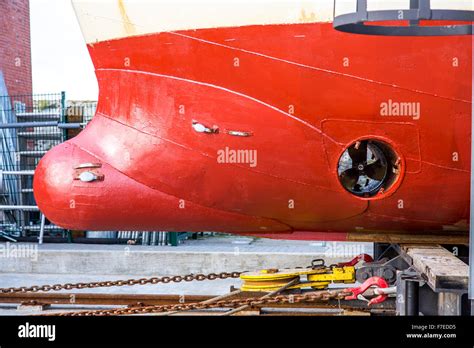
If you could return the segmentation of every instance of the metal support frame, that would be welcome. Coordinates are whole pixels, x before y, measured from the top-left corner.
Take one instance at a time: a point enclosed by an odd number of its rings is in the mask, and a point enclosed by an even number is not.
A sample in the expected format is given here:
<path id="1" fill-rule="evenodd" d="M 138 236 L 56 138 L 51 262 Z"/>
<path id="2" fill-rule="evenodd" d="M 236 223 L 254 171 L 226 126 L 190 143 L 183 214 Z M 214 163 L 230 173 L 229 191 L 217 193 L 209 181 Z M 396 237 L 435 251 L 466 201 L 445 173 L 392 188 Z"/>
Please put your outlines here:
<path id="1" fill-rule="evenodd" d="M 458 316 L 466 314 L 466 297 L 469 273 L 468 266 L 449 251 L 440 246 L 432 245 L 398 245 L 399 256 L 405 260 L 410 266 L 397 274 L 397 314 L 415 316 L 421 314 L 426 315 L 443 315 Z"/>
<path id="2" fill-rule="evenodd" d="M 418 316 L 422 313 L 428 315 L 437 315 L 436 309 L 430 312 L 426 313 L 423 308 L 426 303 L 425 298 L 429 298 L 426 295 L 427 289 L 430 294 L 434 294 L 434 293 L 425 282 L 421 274 L 412 266 L 409 266 L 405 269 L 397 272 L 397 279 L 396 284 L 397 292 L 396 311 L 398 316 Z M 437 295 L 430 297 L 431 305 L 429 309 L 437 306 Z M 398 256 L 405 259 L 407 256 L 402 253 Z"/>
<path id="3" fill-rule="evenodd" d="M 49 223 L 39 211 L 34 200 L 32 182 L 33 170 L 42 156 L 52 147 L 78 134 L 81 129 L 85 128 L 89 120 L 85 118 L 86 110 L 95 111 L 95 102 L 87 105 L 73 103 L 68 107 L 65 92 L 52 94 L 18 95 L 6 95 L 5 87 L 1 89 L 4 95 L 0 95 L 0 103 L 8 116 L 0 126 L 0 131 L 8 135 L 8 140 L 13 143 L 3 153 L 10 161 L 4 167 L 0 168 L 0 190 L 3 194 L 0 198 L 4 198 L 0 203 L 0 212 L 4 213 L 1 218 L 13 223 L 3 224 L 0 229 L 0 236 L 12 240 L 19 233 L 23 239 L 32 232 L 40 232 L 40 236 L 46 231 L 64 231 L 64 229 Z M 90 116 L 95 113 L 91 111 Z"/>
<path id="4" fill-rule="evenodd" d="M 372 11 L 367 11 L 367 0 L 357 0 L 357 9 L 355 13 L 344 14 L 339 16 L 335 16 L 333 24 L 335 29 L 344 32 L 358 34 L 392 36 L 441 36 L 464 35 L 473 35 L 473 25 L 466 24 L 452 25 L 424 26 L 419 25 L 420 20 L 445 21 L 474 22 L 474 11 L 462 10 L 454 10 L 432 9 L 430 0 L 410 0 L 410 9 L 403 9 Z M 364 25 L 368 22 L 383 22 L 385 21 L 409 21 L 410 25 L 406 26 L 370 25 Z"/>
<path id="5" fill-rule="evenodd" d="M 5 210 L 12 210 L 29 211 L 39 211 L 39 208 L 36 206 L 18 205 L 0 205 L 0 211 Z"/>
<path id="6" fill-rule="evenodd" d="M 407 280 L 406 283 L 406 295 L 405 299 L 406 303 L 406 315 L 409 316 L 418 316 L 419 314 L 419 281 Z"/>
<path id="7" fill-rule="evenodd" d="M 40 231 L 38 239 L 38 241 L 40 245 L 43 244 L 44 233 L 45 223 L 45 215 L 43 214 L 41 214 L 41 218 Z"/>
<path id="8" fill-rule="evenodd" d="M 60 129 L 79 129 L 84 127 L 84 124 L 80 123 L 62 123 L 54 121 L 45 121 L 43 122 L 30 122 L 8 123 L 4 123 L 0 124 L 0 129 L 19 129 L 24 128 L 45 127 L 56 127 Z"/>
<path id="9" fill-rule="evenodd" d="M 171 246 L 178 246 L 180 241 L 181 240 L 182 240 L 187 237 L 187 233 L 177 232 L 171 232 L 173 233 L 169 233 L 169 239 Z"/>
<path id="10" fill-rule="evenodd" d="M 34 176 L 34 171 L 29 170 L 19 171 L 6 171 L 0 170 L 0 192 L 4 191 L 3 190 L 2 183 L 3 185 L 3 177 L 8 175 L 11 176 Z M 0 211 L 3 210 L 10 210 L 31 211 L 37 211 L 40 209 L 36 206 L 18 205 L 0 205 Z"/>
<path id="11" fill-rule="evenodd" d="M 60 119 L 61 124 L 66 125 L 67 125 L 66 112 L 66 95 L 64 91 L 62 92 L 61 93 L 61 105 L 62 111 Z M 67 128 L 65 128 L 57 127 L 60 128 L 62 130 L 63 134 L 63 139 L 67 139 Z"/>
<path id="12" fill-rule="evenodd" d="M 27 170 L 23 171 L 5 171 L 0 169 L 0 178 L 3 178 L 4 175 L 8 175 L 25 176 L 30 176 L 34 175 L 34 171 Z"/>
<path id="13" fill-rule="evenodd" d="M 40 211 L 38 206 L 11 205 L 0 205 L 0 211 Z M 29 170 L 21 171 L 4 171 L 0 170 L 0 191 L 1 191 L 3 180 L 3 175 L 20 176 L 34 176 L 34 171 L 27 171 Z M 43 244 L 43 240 L 45 225 L 45 215 L 41 213 L 41 217 L 40 232 L 38 239 L 39 240 L 39 244 Z M 0 231 L 0 236 L 12 240 L 6 233 Z M 13 241 L 17 241 L 14 238 Z"/>

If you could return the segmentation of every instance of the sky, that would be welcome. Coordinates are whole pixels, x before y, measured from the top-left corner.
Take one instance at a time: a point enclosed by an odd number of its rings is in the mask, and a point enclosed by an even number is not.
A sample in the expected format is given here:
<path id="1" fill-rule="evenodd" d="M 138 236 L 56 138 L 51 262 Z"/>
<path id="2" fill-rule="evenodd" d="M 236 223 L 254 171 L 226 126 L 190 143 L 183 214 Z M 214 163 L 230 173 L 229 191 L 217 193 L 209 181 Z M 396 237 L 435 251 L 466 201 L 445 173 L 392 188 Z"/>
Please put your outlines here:
<path id="1" fill-rule="evenodd" d="M 98 88 L 93 66 L 90 58 L 77 20 L 71 4 L 70 0 L 30 0 L 31 35 L 32 55 L 33 89 L 34 93 L 57 93 L 65 90 L 67 100 L 98 100 Z"/>

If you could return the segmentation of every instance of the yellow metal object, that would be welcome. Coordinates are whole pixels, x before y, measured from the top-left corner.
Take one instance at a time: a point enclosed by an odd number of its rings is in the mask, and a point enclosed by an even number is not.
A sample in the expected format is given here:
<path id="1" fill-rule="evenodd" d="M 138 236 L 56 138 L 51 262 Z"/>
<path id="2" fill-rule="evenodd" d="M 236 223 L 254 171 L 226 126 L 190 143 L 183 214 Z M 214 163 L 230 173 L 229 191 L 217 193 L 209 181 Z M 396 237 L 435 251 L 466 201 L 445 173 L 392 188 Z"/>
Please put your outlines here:
<path id="1" fill-rule="evenodd" d="M 331 283 L 336 283 L 352 284 L 356 282 L 356 274 L 354 266 L 345 266 L 343 267 L 336 267 L 330 268 L 331 272 L 322 274 L 312 274 L 307 276 L 309 282 L 316 282 L 327 283 L 328 286 Z"/>
<path id="2" fill-rule="evenodd" d="M 300 279 L 299 283 L 288 289 L 300 289 L 304 288 L 325 289 L 332 283 L 355 283 L 355 268 L 352 266 L 339 267 L 323 267 L 303 269 L 284 269 L 286 270 L 270 269 L 264 270 L 257 272 L 244 273 L 240 277 L 243 282 L 241 289 L 243 291 L 268 292 L 274 291 L 279 289 L 286 284 L 296 279 Z M 302 276 L 306 278 L 306 281 L 302 280 Z"/>

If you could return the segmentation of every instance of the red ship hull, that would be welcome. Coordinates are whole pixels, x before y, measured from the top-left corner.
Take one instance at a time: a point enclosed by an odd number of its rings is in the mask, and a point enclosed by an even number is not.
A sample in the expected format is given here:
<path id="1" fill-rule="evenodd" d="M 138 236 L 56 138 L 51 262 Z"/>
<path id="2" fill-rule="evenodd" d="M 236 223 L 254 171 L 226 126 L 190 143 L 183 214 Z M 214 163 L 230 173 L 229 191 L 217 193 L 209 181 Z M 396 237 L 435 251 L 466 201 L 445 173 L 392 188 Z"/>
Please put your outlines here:
<path id="1" fill-rule="evenodd" d="M 438 236 L 466 236 L 469 212 L 471 98 L 472 94 L 472 37 L 429 37 L 412 38 L 359 36 L 339 33 L 328 23 L 305 24 L 250 26 L 161 33 L 106 41 L 89 45 L 100 87 L 98 110 L 93 120 L 79 136 L 55 148 L 42 159 L 35 175 L 35 194 L 39 207 L 51 221 L 65 228 L 79 230 L 128 230 L 217 231 L 291 239 L 396 241 L 400 235 L 420 236 L 421 240 L 437 240 Z M 390 192 L 373 199 L 354 196 L 342 187 L 337 172 L 338 161 L 345 149 L 359 139 L 376 139 L 390 145 L 400 157 L 403 172 Z M 421 103 L 421 117 L 380 116 L 380 105 L 389 100 Z M 224 149 L 256 151 L 256 165 L 218 161 L 218 153 Z M 103 180 L 92 182 L 75 181 L 75 167 L 83 163 L 99 163 Z M 194 122 L 219 131 L 199 134 L 192 126 Z"/>

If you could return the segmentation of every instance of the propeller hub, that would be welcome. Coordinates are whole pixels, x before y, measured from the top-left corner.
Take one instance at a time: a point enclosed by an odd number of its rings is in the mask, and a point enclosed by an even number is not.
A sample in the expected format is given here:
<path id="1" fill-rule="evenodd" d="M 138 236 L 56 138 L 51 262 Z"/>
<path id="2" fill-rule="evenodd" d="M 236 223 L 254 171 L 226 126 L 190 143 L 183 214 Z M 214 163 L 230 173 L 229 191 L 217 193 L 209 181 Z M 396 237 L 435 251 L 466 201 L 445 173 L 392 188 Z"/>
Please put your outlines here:
<path id="1" fill-rule="evenodd" d="M 393 160 L 396 156 L 393 151 L 389 146 L 377 141 L 367 140 L 361 140 L 348 147 L 339 160 L 338 172 L 340 181 L 344 188 L 348 191 L 360 197 L 371 197 L 376 196 L 379 192 L 383 192 L 394 182 L 391 168 Z"/>

